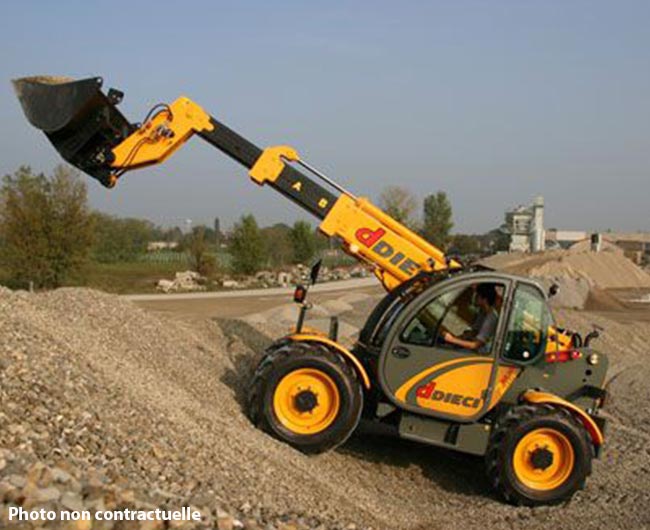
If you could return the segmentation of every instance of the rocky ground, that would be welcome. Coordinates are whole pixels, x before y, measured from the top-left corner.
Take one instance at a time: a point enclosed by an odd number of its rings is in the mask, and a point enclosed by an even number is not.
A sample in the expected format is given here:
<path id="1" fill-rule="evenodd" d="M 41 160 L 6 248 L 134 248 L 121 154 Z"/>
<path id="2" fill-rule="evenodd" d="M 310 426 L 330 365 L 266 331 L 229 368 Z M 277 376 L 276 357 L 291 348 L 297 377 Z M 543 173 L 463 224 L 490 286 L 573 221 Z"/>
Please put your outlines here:
<path id="1" fill-rule="evenodd" d="M 310 280 L 310 267 L 299 264 L 283 270 L 262 270 L 253 275 L 233 277 L 222 274 L 217 278 L 211 280 L 192 270 L 176 272 L 174 279 L 160 279 L 156 285 L 157 290 L 166 293 L 201 291 L 211 290 L 263 289 L 277 287 L 286 287 L 298 284 L 307 284 Z M 370 277 L 370 273 L 367 267 L 359 265 L 341 266 L 332 268 L 325 266 L 321 266 L 318 278 L 319 283 Z"/>
<path id="2" fill-rule="evenodd" d="M 585 490 L 564 506 L 529 509 L 507 506 L 494 496 L 483 476 L 481 460 L 362 432 L 337 451 L 309 458 L 253 429 L 241 408 L 251 367 L 269 339 L 273 321 L 186 321 L 149 313 L 121 299 L 89 290 L 66 289 L 35 295 L 0 290 L 0 527 L 27 528 L 61 528 L 61 522 L 13 524 L 7 520 L 10 505 L 28 508 L 77 506 L 85 509 L 192 506 L 201 511 L 203 520 L 185 527 L 290 529 L 327 528 L 423 529 L 428 528 L 650 528 L 650 429 L 648 348 L 650 324 L 633 318 L 616 319 L 606 314 L 562 309 L 558 316 L 564 325 L 588 331 L 594 322 L 606 328 L 598 347 L 611 355 L 611 420 L 606 449 Z M 350 326 L 357 326 L 374 300 L 367 298 L 344 301 L 329 312 L 339 311 Z M 139 523 L 94 523 L 92 528 L 146 528 Z M 70 528 L 91 528 L 78 523 L 69 523 Z"/>

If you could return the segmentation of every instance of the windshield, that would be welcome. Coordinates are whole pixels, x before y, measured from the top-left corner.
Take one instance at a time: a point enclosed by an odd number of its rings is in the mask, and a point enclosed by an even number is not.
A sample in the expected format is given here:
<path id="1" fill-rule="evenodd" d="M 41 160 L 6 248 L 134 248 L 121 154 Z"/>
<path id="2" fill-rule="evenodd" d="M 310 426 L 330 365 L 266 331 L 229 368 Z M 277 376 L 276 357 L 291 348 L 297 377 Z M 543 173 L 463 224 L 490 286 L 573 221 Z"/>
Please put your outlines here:
<path id="1" fill-rule="evenodd" d="M 388 293 L 376 307 L 370 316 L 361 336 L 365 341 L 373 346 L 380 347 L 383 343 L 392 325 L 404 307 L 423 291 L 424 288 L 431 284 L 425 284 L 421 282 L 414 282 L 401 286 L 393 292 Z"/>

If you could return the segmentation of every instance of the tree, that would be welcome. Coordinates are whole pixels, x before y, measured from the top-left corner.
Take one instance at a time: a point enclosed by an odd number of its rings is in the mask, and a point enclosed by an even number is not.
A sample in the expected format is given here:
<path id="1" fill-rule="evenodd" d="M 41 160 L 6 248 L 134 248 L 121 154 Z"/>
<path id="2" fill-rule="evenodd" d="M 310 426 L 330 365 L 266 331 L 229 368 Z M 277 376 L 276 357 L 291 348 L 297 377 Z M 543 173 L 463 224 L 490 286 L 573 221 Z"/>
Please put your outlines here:
<path id="1" fill-rule="evenodd" d="M 148 243 L 156 239 L 161 235 L 159 230 L 150 221 L 132 218 L 120 218 L 95 211 L 93 215 L 95 222 L 95 239 L 92 250 L 92 255 L 95 260 L 104 263 L 128 262 L 136 260 L 139 256 L 146 252 Z"/>
<path id="2" fill-rule="evenodd" d="M 232 267 L 235 272 L 245 274 L 253 274 L 265 266 L 267 261 L 267 255 L 265 243 L 260 230 L 254 216 L 250 214 L 241 217 L 239 222 L 235 224 L 231 237 L 229 250 L 232 256 Z"/>
<path id="3" fill-rule="evenodd" d="M 214 222 L 214 233 L 215 243 L 220 246 L 223 241 L 223 235 L 221 231 L 221 226 L 220 219 L 219 217 L 215 217 Z"/>
<path id="4" fill-rule="evenodd" d="M 449 242 L 450 236 L 450 232 L 453 226 L 452 215 L 452 207 L 445 192 L 440 191 L 426 197 L 424 201 L 424 208 L 422 236 L 432 244 L 444 250 Z"/>
<path id="5" fill-rule="evenodd" d="M 452 248 L 455 253 L 461 256 L 468 256 L 477 255 L 482 252 L 482 240 L 481 236 L 462 234 L 457 234 L 452 236 L 450 244 L 450 251 Z"/>
<path id="6" fill-rule="evenodd" d="M 290 232 L 290 238 L 292 247 L 294 263 L 299 263 L 306 264 L 311 261 L 317 250 L 317 242 L 316 235 L 310 224 L 305 221 L 296 221 Z"/>
<path id="7" fill-rule="evenodd" d="M 408 226 L 413 224 L 412 217 L 417 207 L 417 200 L 410 191 L 402 187 L 396 186 L 388 186 L 381 193 L 379 199 L 379 205 L 382 210 L 390 216 L 399 222 Z"/>
<path id="8" fill-rule="evenodd" d="M 93 240 L 93 219 L 88 209 L 86 185 L 79 179 L 77 172 L 66 166 L 56 166 L 52 176 L 48 178 L 43 174 L 34 175 L 29 167 L 22 167 L 11 176 L 5 175 L 0 193 L 0 232 L 3 242 L 0 256 L 12 282 L 25 287 L 31 281 L 37 287 L 53 288 L 59 286 L 74 273 L 78 272 L 86 260 Z"/>
<path id="9" fill-rule="evenodd" d="M 267 254 L 272 267 L 282 267 L 292 262 L 293 256 L 293 250 L 290 235 L 291 231 L 291 227 L 283 223 L 278 223 L 261 229 L 263 239 L 266 243 Z"/>
<path id="10" fill-rule="evenodd" d="M 163 231 L 163 240 L 169 242 L 175 242 L 180 243 L 183 238 L 183 233 L 180 227 L 176 226 Z"/>
<path id="11" fill-rule="evenodd" d="M 508 251 L 510 248 L 510 243 L 511 237 L 508 232 L 501 228 L 497 228 L 492 230 L 485 235 L 486 242 L 485 245 L 489 248 L 491 252 L 495 252 Z"/>
<path id="12" fill-rule="evenodd" d="M 216 267 L 216 260 L 214 256 L 210 254 L 206 234 L 207 231 L 205 226 L 198 226 L 193 228 L 192 232 L 189 237 L 187 243 L 187 249 L 191 268 L 200 274 L 206 276 L 213 272 Z"/>

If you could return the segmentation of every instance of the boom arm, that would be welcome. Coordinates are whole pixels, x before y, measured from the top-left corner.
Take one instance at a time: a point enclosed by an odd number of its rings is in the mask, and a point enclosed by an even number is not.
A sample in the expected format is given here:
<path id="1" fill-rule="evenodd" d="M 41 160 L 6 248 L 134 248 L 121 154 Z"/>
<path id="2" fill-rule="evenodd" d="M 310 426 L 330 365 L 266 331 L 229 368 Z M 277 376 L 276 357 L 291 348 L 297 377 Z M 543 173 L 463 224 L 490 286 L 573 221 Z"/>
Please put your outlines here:
<path id="1" fill-rule="evenodd" d="M 320 219 L 319 229 L 328 236 L 341 238 L 345 251 L 360 260 L 374 266 L 374 272 L 388 291 L 422 271 L 428 272 L 460 267 L 457 262 L 447 260 L 443 252 L 363 198 L 356 197 L 301 160 L 297 152 L 289 146 L 275 146 L 262 150 L 217 120 L 188 98 L 182 97 L 171 103 L 156 106 L 142 124 L 130 124 L 115 107 L 122 100 L 122 93 L 111 89 L 106 96 L 101 90 L 101 77 L 77 81 L 52 82 L 52 78 L 24 78 L 13 82 L 26 115 L 33 125 L 43 130 L 64 159 L 109 187 L 113 187 L 124 172 L 164 162 L 170 156 L 195 134 L 246 167 L 252 180 L 261 185 L 269 185 Z M 291 164 L 301 166 L 333 190 L 327 189 Z"/>

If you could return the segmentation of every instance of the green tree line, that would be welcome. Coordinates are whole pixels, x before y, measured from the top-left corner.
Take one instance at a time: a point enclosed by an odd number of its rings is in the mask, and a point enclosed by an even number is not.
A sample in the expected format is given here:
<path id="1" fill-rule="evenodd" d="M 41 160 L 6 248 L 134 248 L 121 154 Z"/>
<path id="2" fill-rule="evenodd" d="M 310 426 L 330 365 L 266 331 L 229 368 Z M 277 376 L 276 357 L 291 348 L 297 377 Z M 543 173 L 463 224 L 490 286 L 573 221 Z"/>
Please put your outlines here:
<path id="1" fill-rule="evenodd" d="M 306 221 L 297 221 L 293 227 L 281 224 L 260 228 L 253 215 L 245 215 L 236 223 L 230 237 L 225 239 L 213 228 L 201 225 L 185 235 L 178 227 L 163 229 L 146 220 L 134 218 L 122 218 L 91 210 L 88 204 L 86 185 L 76 170 L 60 164 L 50 176 L 34 172 L 26 166 L 3 178 L 0 190 L 0 268 L 9 284 L 19 287 L 51 288 L 63 285 L 83 272 L 84 266 L 90 262 L 110 264 L 136 261 L 145 254 L 149 243 L 153 241 L 176 242 L 175 250 L 187 256 L 188 266 L 204 274 L 211 274 L 218 268 L 215 256 L 225 244 L 227 253 L 231 255 L 232 269 L 234 273 L 251 274 L 263 268 L 284 266 L 291 263 L 307 263 L 328 244 Z"/>

